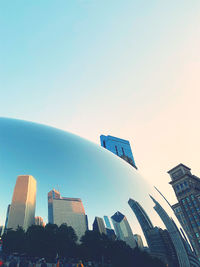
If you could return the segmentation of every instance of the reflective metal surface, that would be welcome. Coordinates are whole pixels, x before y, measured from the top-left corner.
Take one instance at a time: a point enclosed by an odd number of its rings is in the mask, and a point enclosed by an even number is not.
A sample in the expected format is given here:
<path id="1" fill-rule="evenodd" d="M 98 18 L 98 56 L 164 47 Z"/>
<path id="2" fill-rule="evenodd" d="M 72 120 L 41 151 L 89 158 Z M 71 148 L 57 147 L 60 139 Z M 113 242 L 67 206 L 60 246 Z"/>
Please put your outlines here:
<path id="1" fill-rule="evenodd" d="M 34 176 L 37 181 L 37 189 L 36 216 L 42 216 L 47 223 L 47 193 L 54 188 L 60 190 L 61 196 L 70 197 L 81 198 L 87 215 L 88 215 L 90 226 L 93 221 L 95 216 L 103 217 L 103 215 L 111 216 L 118 210 L 126 216 L 132 228 L 134 233 L 141 233 L 140 228 L 127 202 L 130 197 L 140 202 L 146 210 L 152 221 L 154 221 L 155 213 L 152 208 L 153 206 L 148 194 L 152 192 L 151 188 L 135 169 L 123 160 L 100 146 L 70 133 L 50 127 L 30 122 L 12 119 L 0 118 L 0 220 L 0 224 L 4 224 L 7 206 L 11 201 L 16 179 L 18 175 L 27 174 Z"/>

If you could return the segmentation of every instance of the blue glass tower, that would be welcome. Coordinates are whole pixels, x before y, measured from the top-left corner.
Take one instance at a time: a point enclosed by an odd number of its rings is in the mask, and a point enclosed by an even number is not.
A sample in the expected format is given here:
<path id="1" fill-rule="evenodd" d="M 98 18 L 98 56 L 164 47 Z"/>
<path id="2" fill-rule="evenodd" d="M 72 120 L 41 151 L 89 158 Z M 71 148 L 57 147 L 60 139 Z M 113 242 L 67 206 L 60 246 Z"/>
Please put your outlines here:
<path id="1" fill-rule="evenodd" d="M 130 144 L 128 140 L 126 140 L 108 135 L 109 136 L 101 135 L 100 138 L 101 146 L 107 149 L 113 153 L 120 157 L 126 161 L 130 164 L 137 169 L 134 158 L 132 152 Z"/>

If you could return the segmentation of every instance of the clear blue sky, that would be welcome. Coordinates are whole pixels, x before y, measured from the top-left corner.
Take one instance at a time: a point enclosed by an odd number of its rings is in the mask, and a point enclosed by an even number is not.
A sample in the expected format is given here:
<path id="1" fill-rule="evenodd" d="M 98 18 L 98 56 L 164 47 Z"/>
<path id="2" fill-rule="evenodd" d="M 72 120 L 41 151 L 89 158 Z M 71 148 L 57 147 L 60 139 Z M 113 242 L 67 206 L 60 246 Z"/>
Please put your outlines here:
<path id="1" fill-rule="evenodd" d="M 28 120 L 43 123 L 67 130 L 97 142 L 100 134 L 111 134 L 131 141 L 136 162 L 140 169 L 148 179 L 165 190 L 169 178 L 165 173 L 168 169 L 181 162 L 190 165 L 198 176 L 199 172 L 200 131 L 199 122 L 200 49 L 200 0 L 191 1 L 177 0 L 164 1 L 156 0 L 149 1 L 135 0 L 66 0 L 54 1 L 48 0 L 20 1 L 0 1 L 0 115 Z"/>

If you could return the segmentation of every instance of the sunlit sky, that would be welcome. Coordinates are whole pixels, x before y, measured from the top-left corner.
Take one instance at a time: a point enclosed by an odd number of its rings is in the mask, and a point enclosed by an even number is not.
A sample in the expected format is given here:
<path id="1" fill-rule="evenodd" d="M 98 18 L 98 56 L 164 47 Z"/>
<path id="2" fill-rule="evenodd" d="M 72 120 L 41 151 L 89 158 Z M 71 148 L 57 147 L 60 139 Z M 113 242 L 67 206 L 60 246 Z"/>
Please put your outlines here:
<path id="1" fill-rule="evenodd" d="M 168 183 L 170 179 L 166 172 L 173 167 L 181 162 L 192 168 L 193 173 L 200 176 L 199 154 L 200 150 L 200 19 L 200 0 L 171 0 L 167 1 L 153 0 L 76 0 L 10 1 L 2 0 L 0 6 L 0 116 L 17 118 L 46 124 L 69 131 L 98 143 L 100 134 L 113 135 L 130 141 L 137 166 L 146 179 L 159 188 L 173 204 L 175 199 Z"/>

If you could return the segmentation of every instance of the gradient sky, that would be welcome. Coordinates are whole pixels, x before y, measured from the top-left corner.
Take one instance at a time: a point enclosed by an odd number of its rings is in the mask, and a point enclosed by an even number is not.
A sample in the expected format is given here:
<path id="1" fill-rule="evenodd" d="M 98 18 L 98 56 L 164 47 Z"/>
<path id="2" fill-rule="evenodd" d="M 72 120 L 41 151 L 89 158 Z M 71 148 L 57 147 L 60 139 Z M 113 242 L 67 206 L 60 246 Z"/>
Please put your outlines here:
<path id="1" fill-rule="evenodd" d="M 37 0 L 31 1 L 24 0 L 10 1 L 2 0 L 0 6 L 0 116 L 18 118 L 43 123 L 72 132 L 98 143 L 100 134 L 108 134 L 130 140 L 136 163 L 144 177 L 160 188 L 171 202 L 175 199 L 168 183 L 170 178 L 165 172 L 181 162 L 192 168 L 193 173 L 200 176 L 199 154 L 200 146 L 200 0 L 191 1 L 177 0 L 162 1 L 158 0 L 147 1 L 137 0 L 62 0 L 58 1 L 46 0 L 41 1 Z"/>

